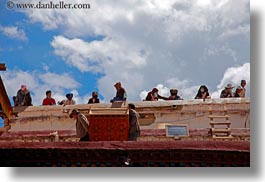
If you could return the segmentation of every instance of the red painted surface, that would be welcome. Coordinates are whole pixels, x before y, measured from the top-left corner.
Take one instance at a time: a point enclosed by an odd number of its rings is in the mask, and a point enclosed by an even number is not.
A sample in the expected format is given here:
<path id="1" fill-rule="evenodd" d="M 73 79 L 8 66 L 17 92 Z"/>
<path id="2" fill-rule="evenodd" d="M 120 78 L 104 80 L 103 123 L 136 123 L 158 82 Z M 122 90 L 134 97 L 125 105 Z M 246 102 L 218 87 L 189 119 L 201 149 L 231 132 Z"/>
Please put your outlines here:
<path id="1" fill-rule="evenodd" d="M 89 120 L 89 132 L 90 140 L 93 141 L 127 141 L 128 139 L 129 123 L 129 119 L 128 115 L 90 115 Z"/>

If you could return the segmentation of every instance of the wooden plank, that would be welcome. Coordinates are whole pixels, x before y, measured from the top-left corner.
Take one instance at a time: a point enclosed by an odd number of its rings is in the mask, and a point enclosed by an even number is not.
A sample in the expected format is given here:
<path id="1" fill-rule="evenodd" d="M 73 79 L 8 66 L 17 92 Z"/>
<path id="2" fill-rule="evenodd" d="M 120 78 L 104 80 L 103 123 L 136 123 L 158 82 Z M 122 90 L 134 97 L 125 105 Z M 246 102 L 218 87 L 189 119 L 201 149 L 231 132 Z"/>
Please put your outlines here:
<path id="1" fill-rule="evenodd" d="M 231 129 L 230 128 L 226 129 L 218 128 L 213 128 L 212 131 L 214 133 L 227 133 L 231 132 Z"/>
<path id="2" fill-rule="evenodd" d="M 227 115 L 221 116 L 209 115 L 208 118 L 229 118 L 231 117 Z"/>
<path id="3" fill-rule="evenodd" d="M 210 125 L 229 125 L 227 126 L 231 125 L 231 122 L 210 122 Z"/>
<path id="4" fill-rule="evenodd" d="M 0 70 L 2 71 L 6 71 L 6 67 L 4 63 L 0 63 Z"/>
<path id="5" fill-rule="evenodd" d="M 7 117 L 8 118 L 10 119 L 13 109 L 12 109 L 10 101 L 6 92 L 6 90 L 1 77 L 0 75 L 0 95 L 1 95 L 0 99 L 0 103 L 3 111 Z"/>
<path id="6" fill-rule="evenodd" d="M 229 139 L 233 138 L 233 136 L 213 136 L 213 139 Z"/>

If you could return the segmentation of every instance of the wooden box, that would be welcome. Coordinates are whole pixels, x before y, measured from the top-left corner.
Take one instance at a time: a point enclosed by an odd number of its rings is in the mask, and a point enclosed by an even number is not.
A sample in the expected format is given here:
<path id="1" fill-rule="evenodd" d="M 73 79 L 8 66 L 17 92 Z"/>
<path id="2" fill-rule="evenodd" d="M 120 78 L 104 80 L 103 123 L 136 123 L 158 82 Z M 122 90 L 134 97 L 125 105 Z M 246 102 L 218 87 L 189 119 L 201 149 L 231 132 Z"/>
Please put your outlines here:
<path id="1" fill-rule="evenodd" d="M 129 111 L 125 108 L 107 108 L 109 109 L 103 108 L 105 109 L 91 109 L 89 113 L 89 132 L 90 140 L 93 141 L 126 141 L 128 140 L 129 130 Z"/>

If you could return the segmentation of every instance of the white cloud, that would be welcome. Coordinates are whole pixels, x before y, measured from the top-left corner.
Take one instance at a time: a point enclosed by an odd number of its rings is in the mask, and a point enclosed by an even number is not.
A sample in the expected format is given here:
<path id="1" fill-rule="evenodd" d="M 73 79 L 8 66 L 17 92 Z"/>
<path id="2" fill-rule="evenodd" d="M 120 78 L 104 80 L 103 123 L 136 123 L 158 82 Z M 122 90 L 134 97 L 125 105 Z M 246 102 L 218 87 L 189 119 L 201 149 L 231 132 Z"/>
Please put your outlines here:
<path id="1" fill-rule="evenodd" d="M 243 64 L 249 61 L 249 53 L 248 46 L 242 47 L 244 45 L 249 45 L 249 32 L 249 0 L 214 0 L 210 1 L 192 0 L 150 0 L 142 1 L 134 0 L 128 1 L 106 0 L 90 0 L 91 10 L 40 10 L 27 9 L 23 10 L 33 23 L 40 22 L 46 30 L 55 29 L 60 31 L 62 35 L 55 36 L 51 43 L 55 54 L 60 57 L 65 63 L 78 69 L 82 72 L 100 73 L 104 75 L 98 80 L 98 87 L 106 102 L 116 94 L 113 85 L 116 81 L 121 81 L 127 91 L 130 100 L 138 100 L 143 97 L 145 91 L 151 90 L 155 86 L 161 84 L 163 89 L 177 87 L 180 95 L 187 99 L 194 98 L 199 85 L 205 83 L 211 90 L 215 89 L 218 81 L 228 67 L 233 67 L 237 64 Z M 91 36 L 103 36 L 91 41 Z M 86 2 L 69 0 L 68 2 Z M 241 42 L 237 44 L 236 36 Z"/>
<path id="2" fill-rule="evenodd" d="M 88 43 L 80 39 L 74 39 L 70 40 L 62 36 L 56 36 L 51 43 L 52 46 L 55 50 L 55 54 L 60 56 L 69 64 L 77 68 L 81 71 L 87 71 L 95 73 L 103 73 L 106 66 L 115 64 L 119 63 L 124 64 L 126 68 L 135 67 L 140 67 L 146 64 L 145 59 L 146 55 L 139 50 L 133 48 L 126 45 L 119 44 L 113 40 L 105 39 L 101 41 L 95 41 Z"/>
<path id="3" fill-rule="evenodd" d="M 16 26 L 9 26 L 5 27 L 0 25 L 0 32 L 1 32 L 6 36 L 10 38 L 24 41 L 28 40 L 28 39 L 25 32 L 23 31 L 25 30 L 20 29 Z"/>

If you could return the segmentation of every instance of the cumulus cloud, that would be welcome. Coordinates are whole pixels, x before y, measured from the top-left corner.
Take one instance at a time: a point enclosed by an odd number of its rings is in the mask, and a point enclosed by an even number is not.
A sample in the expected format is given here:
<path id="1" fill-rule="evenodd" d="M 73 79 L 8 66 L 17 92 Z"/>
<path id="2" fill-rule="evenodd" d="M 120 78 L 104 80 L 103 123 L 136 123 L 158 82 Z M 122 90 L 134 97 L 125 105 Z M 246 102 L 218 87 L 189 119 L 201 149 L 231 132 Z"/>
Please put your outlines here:
<path id="1" fill-rule="evenodd" d="M 126 89 L 130 100 L 137 100 L 142 99 L 148 90 L 160 85 L 162 90 L 167 90 L 172 87 L 177 87 L 181 96 L 185 98 L 194 98 L 197 89 L 202 83 L 208 85 L 210 90 L 215 90 L 226 69 L 239 64 L 244 64 L 249 61 L 249 0 L 214 0 L 210 1 L 192 0 L 174 0 L 118 1 L 90 0 L 91 10 L 57 10 L 53 9 L 37 11 L 32 9 L 21 10 L 28 16 L 33 23 L 40 22 L 46 30 L 56 29 L 62 34 L 55 36 L 51 42 L 55 54 L 60 57 L 68 65 L 76 68 L 82 72 L 99 73 L 103 76 L 98 79 L 98 88 L 107 101 L 115 95 L 114 83 L 120 80 Z M 82 3 L 87 1 L 77 1 L 69 0 L 68 3 Z"/>
<path id="2" fill-rule="evenodd" d="M 52 90 L 52 94 L 56 101 L 60 101 L 61 100 L 66 99 L 65 94 L 71 91 L 74 95 L 74 99 L 80 104 L 88 102 L 83 98 L 85 97 L 81 97 L 76 89 L 81 85 L 76 81 L 69 75 L 65 73 L 61 75 L 49 72 L 45 73 L 40 73 L 36 71 L 31 72 L 27 72 L 20 70 L 10 70 L 2 74 L 2 78 L 4 82 L 9 97 L 15 96 L 17 92 L 22 84 L 26 84 L 28 89 L 30 90 L 33 102 L 33 105 L 42 105 L 42 99 L 46 97 L 44 93 L 48 90 Z"/>
<path id="3" fill-rule="evenodd" d="M 25 32 L 23 31 L 25 30 L 20 29 L 16 26 L 9 26 L 5 27 L 0 25 L 0 32 L 1 32 L 6 36 L 10 38 L 24 41 L 28 40 L 28 39 Z"/>
<path id="4" fill-rule="evenodd" d="M 104 73 L 105 71 L 104 69 L 110 65 L 120 63 L 126 65 L 126 68 L 135 67 L 140 67 L 146 64 L 145 59 L 145 54 L 139 50 L 135 49 L 135 50 L 131 47 L 124 45 L 119 44 L 113 40 L 105 39 L 101 41 L 94 41 L 90 43 L 84 41 L 80 39 L 69 39 L 62 36 L 56 36 L 51 43 L 52 46 L 55 50 L 55 54 L 62 57 L 68 64 L 78 68 L 81 71 L 85 71 L 95 73 Z"/>

